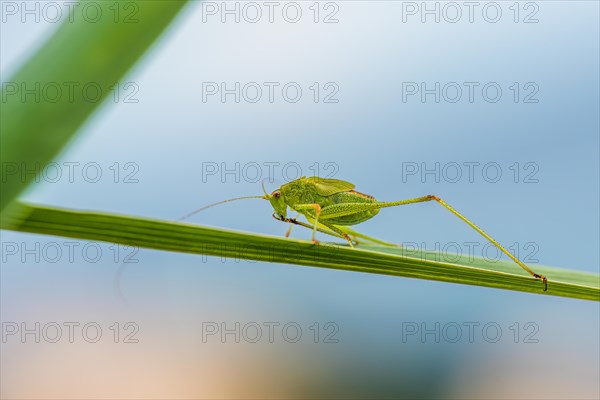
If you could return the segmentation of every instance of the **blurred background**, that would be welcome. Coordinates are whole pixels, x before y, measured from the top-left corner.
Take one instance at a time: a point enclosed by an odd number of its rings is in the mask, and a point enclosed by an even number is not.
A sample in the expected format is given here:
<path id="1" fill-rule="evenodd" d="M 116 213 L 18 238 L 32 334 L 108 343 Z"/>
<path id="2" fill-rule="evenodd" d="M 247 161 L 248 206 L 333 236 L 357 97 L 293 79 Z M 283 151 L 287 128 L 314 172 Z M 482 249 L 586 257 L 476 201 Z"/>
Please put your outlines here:
<path id="1" fill-rule="evenodd" d="M 437 193 L 529 263 L 599 272 L 599 7 L 597 2 L 479 2 L 475 3 L 361 1 L 253 3 L 233 2 L 191 2 L 82 129 L 81 133 L 25 194 L 25 200 L 64 207 L 111 212 L 171 220 L 203 205 L 232 197 L 261 194 L 260 180 L 267 179 L 268 190 L 304 174 L 351 180 L 359 190 L 387 201 Z M 216 257 L 204 257 L 3 231 L 1 281 L 2 345 L 2 398 L 254 398 L 258 397 L 563 398 L 599 398 L 600 306 L 593 302 L 443 283 Z M 378 217 L 360 225 L 356 230 L 389 241 L 480 256 L 496 256 L 474 232 L 434 203 L 382 210 Z M 57 28 L 46 2 L 2 2 L 1 69 L 3 83 Z M 193 223 L 282 236 L 288 227 L 272 218 L 269 204 L 254 200 L 223 205 L 192 217 Z M 40 16 L 7 13 L 7 5 L 38 4 Z M 114 285 L 116 271 L 126 261 L 120 280 L 121 296 Z M 308 239 L 311 233 L 297 228 L 291 235 Z"/>

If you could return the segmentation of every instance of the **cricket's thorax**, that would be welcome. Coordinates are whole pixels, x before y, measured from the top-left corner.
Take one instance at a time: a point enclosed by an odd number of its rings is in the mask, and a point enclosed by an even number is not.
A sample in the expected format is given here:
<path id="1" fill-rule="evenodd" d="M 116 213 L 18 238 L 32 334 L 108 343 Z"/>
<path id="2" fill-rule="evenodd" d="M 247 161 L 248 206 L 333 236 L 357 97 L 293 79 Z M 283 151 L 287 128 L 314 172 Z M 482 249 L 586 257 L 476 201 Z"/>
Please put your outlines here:
<path id="1" fill-rule="evenodd" d="M 372 196 L 352 190 L 333 194 L 329 196 L 321 196 L 313 186 L 300 179 L 281 186 L 281 190 L 285 197 L 286 201 L 290 208 L 295 210 L 294 206 L 302 204 L 318 204 L 323 209 L 328 206 L 339 204 L 348 204 L 349 210 L 352 203 L 373 203 L 377 200 Z M 365 221 L 373 217 L 378 214 L 379 209 L 364 211 L 359 211 L 348 215 L 326 219 L 322 220 L 332 224 L 345 226 L 355 225 Z M 315 214 L 313 211 L 303 212 L 307 217 L 314 218 Z"/>

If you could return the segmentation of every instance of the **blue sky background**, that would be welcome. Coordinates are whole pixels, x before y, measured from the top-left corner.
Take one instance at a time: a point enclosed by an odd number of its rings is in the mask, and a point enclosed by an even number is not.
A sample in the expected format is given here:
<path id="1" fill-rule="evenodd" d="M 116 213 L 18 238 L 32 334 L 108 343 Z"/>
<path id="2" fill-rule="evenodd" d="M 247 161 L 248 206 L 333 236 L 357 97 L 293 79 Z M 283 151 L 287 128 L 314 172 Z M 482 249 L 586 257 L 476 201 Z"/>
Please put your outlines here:
<path id="1" fill-rule="evenodd" d="M 196 1 L 188 6 L 165 35 L 124 80 L 137 86 L 136 103 L 107 100 L 56 162 L 99 163 L 104 178 L 91 184 L 76 173 L 74 181 L 42 182 L 28 190 L 25 199 L 52 205 L 174 219 L 200 206 L 227 198 L 261 193 L 260 184 L 229 175 L 201 176 L 206 162 L 229 167 L 276 163 L 275 178 L 284 183 L 283 165 L 299 165 L 303 175 L 313 175 L 315 163 L 356 184 L 357 189 L 385 201 L 431 194 L 438 194 L 508 246 L 533 244 L 539 264 L 599 272 L 599 31 L 597 2 L 535 2 L 533 7 L 520 2 L 519 22 L 515 23 L 512 2 L 497 2 L 503 14 L 497 23 L 487 22 L 477 7 L 473 22 L 421 21 L 420 14 L 402 16 L 408 2 L 341 1 L 320 10 L 320 19 L 333 10 L 338 23 L 314 23 L 311 3 L 299 3 L 303 13 L 299 23 L 288 23 L 276 11 L 274 23 L 223 22 Z M 137 321 L 140 341 L 133 350 L 112 345 L 101 351 L 87 343 L 63 344 L 60 352 L 46 344 L 3 344 L 3 395 L 31 397 L 26 379 L 41 380 L 43 392 L 62 396 L 58 383 L 70 374 L 81 374 L 81 387 L 71 388 L 75 396 L 136 394 L 140 385 L 155 396 L 237 396 L 223 389 L 250 369 L 253 383 L 240 393 L 271 393 L 273 380 L 279 381 L 275 394 L 306 393 L 306 385 L 320 393 L 416 393 L 445 397 L 598 397 L 599 309 L 597 303 L 425 281 L 244 261 L 225 260 L 143 250 L 137 254 L 138 264 L 127 268 L 121 282 L 128 305 L 124 305 L 112 288 L 117 264 L 111 258 L 109 245 L 102 245 L 104 255 L 98 263 L 87 262 L 76 252 L 75 262 L 39 263 L 8 257 L 2 268 L 2 321 Z M 361 225 L 359 231 L 390 241 L 424 243 L 427 248 L 484 241 L 435 203 L 383 210 L 378 217 Z M 333 320 L 340 328 L 337 345 L 237 345 L 199 342 L 202 321 L 298 321 L 304 327 Z M 402 322 L 429 323 L 497 322 L 503 329 L 503 339 L 493 345 L 480 338 L 473 343 L 402 342 Z M 193 217 L 196 223 L 283 236 L 287 227 L 273 220 L 267 202 L 249 201 L 224 205 Z M 8 81 L 12 72 L 50 35 L 56 24 L 9 21 L 2 24 L 2 81 Z M 229 95 L 224 104 L 216 95 L 203 102 L 203 82 L 233 83 L 295 82 L 304 90 L 298 103 L 286 102 L 276 88 L 274 101 L 236 102 Z M 464 95 L 457 103 L 410 96 L 403 102 L 403 85 L 410 81 L 429 86 L 477 81 L 473 103 Z M 402 174 L 411 166 L 434 168 L 436 162 L 443 166 L 478 163 L 472 180 Z M 514 343 L 510 325 L 537 323 L 539 344 Z M 30 245 L 69 240 L 2 231 L 2 241 Z M 114 183 L 111 167 L 117 161 L 122 169 L 127 162 L 135 164 L 137 183 Z M 337 85 L 336 103 L 313 102 L 312 83 Z M 481 88 L 490 81 L 503 90 L 496 103 L 483 100 Z M 57 353 L 68 361 L 45 382 L 42 370 L 55 364 Z M 503 176 L 494 184 L 480 167 L 487 164 L 498 165 Z M 77 371 L 76 364 L 83 353 L 97 366 Z M 535 87 L 537 103 L 523 102 Z M 521 22 L 531 12 L 538 23 Z M 292 235 L 308 238 L 310 234 L 297 229 Z M 520 91 L 517 103 L 513 98 L 515 81 Z M 140 374 L 125 374 L 126 368 L 137 368 Z M 231 370 L 231 363 L 248 367 Z M 297 177 L 292 167 L 286 176 Z"/>

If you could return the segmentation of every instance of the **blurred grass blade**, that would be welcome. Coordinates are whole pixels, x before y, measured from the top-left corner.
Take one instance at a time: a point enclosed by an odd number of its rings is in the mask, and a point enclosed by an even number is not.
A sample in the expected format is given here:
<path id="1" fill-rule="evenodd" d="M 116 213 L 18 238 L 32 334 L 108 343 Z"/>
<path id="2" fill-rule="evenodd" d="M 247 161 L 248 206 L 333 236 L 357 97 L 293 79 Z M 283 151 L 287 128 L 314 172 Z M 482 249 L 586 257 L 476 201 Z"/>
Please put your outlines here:
<path id="1" fill-rule="evenodd" d="M 548 295 L 600 301 L 600 276 L 596 274 L 535 265 L 535 270 L 546 275 L 549 280 L 547 292 L 543 292 L 541 282 L 532 278 L 513 262 L 494 262 L 482 259 L 457 258 L 453 263 L 438 261 L 449 255 L 427 251 L 419 252 L 413 250 L 373 245 L 353 249 L 346 246 L 323 243 L 317 246 L 308 241 L 297 240 L 256 234 L 236 232 L 217 228 L 92 212 L 84 212 L 17 203 L 10 214 L 4 213 L 0 221 L 0 228 L 32 233 L 45 234 L 87 240 L 95 240 L 118 243 L 152 249 L 293 264 L 441 281 L 482 286 Z"/>
<path id="2" fill-rule="evenodd" d="M 2 162 L 2 185 L 0 191 L 0 212 L 36 177 L 33 173 L 21 174 L 25 171 L 39 171 L 56 156 L 77 130 L 107 96 L 113 95 L 115 87 L 126 73 L 149 47 L 180 10 L 186 2 L 178 0 L 154 1 L 83 1 L 74 6 L 73 20 L 66 19 L 47 43 L 10 79 L 2 82 L 0 121 L 0 158 Z"/>

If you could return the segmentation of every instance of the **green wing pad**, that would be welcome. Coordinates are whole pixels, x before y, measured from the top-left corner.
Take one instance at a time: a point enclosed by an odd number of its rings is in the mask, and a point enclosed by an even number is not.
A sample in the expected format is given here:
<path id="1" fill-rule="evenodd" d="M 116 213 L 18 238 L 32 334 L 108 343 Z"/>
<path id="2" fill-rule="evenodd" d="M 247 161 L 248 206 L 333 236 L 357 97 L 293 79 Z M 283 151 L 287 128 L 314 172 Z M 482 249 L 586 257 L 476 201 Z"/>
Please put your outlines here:
<path id="1" fill-rule="evenodd" d="M 306 178 L 307 183 L 313 184 L 318 194 L 322 196 L 330 196 L 337 193 L 346 192 L 353 190 L 355 186 L 354 184 L 341 180 L 324 178 L 316 177 Z"/>

